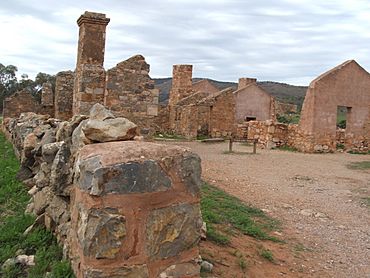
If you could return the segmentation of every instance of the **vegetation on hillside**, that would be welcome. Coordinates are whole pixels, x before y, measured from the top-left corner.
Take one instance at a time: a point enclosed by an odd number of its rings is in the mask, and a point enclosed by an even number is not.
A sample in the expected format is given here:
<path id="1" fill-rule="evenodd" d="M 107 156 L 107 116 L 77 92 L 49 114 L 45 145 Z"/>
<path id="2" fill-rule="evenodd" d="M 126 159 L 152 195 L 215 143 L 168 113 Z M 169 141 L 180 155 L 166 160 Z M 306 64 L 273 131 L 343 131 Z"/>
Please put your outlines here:
<path id="1" fill-rule="evenodd" d="M 0 232 L 0 267 L 9 259 L 11 260 L 18 255 L 35 255 L 35 266 L 28 268 L 19 264 L 12 263 L 7 266 L 0 269 L 0 277 L 7 278 L 20 278 L 22 277 L 35 278 L 45 277 L 45 273 L 50 273 L 48 277 L 59 278 L 70 278 L 74 277 L 73 273 L 68 262 L 62 259 L 62 249 L 58 245 L 54 236 L 48 231 L 41 227 L 37 227 L 27 234 L 24 234 L 25 230 L 34 223 L 35 217 L 24 213 L 29 197 L 25 186 L 14 178 L 19 168 L 19 163 L 14 154 L 13 149 L 10 143 L 6 141 L 4 135 L 0 132 Z"/>
<path id="2" fill-rule="evenodd" d="M 283 83 L 274 82 L 268 81 L 258 82 L 259 87 L 260 86 L 274 97 L 280 101 L 286 103 L 296 104 L 298 107 L 299 112 L 302 106 L 307 89 L 307 87 L 303 86 L 296 86 Z M 169 94 L 172 84 L 172 78 L 162 78 L 158 79 L 154 79 L 156 88 L 160 89 L 160 94 L 159 101 L 162 103 L 166 103 L 168 100 Z M 221 90 L 230 87 L 237 88 L 237 83 L 231 82 L 227 82 L 208 79 L 211 83 Z M 193 78 L 193 83 L 203 79 L 204 78 Z"/>

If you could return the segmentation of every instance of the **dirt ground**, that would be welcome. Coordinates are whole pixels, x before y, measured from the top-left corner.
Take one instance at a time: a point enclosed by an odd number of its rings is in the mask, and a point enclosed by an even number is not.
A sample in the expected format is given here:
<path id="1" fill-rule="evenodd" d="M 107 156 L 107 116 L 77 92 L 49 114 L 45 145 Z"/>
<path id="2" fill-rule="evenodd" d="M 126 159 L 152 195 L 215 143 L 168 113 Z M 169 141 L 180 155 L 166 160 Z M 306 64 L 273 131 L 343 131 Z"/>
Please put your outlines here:
<path id="1" fill-rule="evenodd" d="M 235 154 L 225 154 L 227 143 L 209 144 L 194 142 L 170 143 L 189 147 L 201 156 L 204 179 L 246 202 L 262 209 L 270 216 L 281 221 L 282 229 L 278 234 L 286 243 L 255 242 L 245 235 L 234 239 L 229 250 L 224 250 L 208 242 L 203 242 L 201 248 L 203 255 L 213 257 L 216 261 L 213 277 L 314 277 L 357 278 L 370 277 L 370 206 L 364 199 L 370 196 L 370 170 L 352 170 L 347 167 L 348 163 L 360 161 L 370 161 L 370 156 L 339 153 L 333 154 L 306 154 L 275 150 L 259 150 L 256 155 L 251 154 L 252 148 L 238 143 L 234 148 Z M 271 263 L 259 257 L 255 248 L 260 244 L 268 247 L 274 253 L 275 261 Z M 243 271 L 233 266 L 240 256 L 247 259 L 247 266 Z M 235 255 L 237 247 L 242 251 L 243 255 Z M 220 257 L 218 264 L 216 256 Z"/>

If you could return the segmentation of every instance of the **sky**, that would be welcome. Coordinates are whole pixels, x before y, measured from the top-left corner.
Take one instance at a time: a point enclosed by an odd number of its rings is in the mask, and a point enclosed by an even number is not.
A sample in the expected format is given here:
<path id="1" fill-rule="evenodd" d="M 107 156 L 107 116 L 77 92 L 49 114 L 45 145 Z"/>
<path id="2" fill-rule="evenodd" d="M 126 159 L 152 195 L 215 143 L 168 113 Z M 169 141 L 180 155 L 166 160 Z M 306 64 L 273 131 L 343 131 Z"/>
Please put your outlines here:
<path id="1" fill-rule="evenodd" d="M 86 11 L 105 13 L 111 20 L 107 27 L 105 61 L 104 66 L 107 70 L 120 62 L 136 54 L 142 54 L 151 66 L 150 76 L 154 78 L 172 76 L 172 64 L 193 64 L 193 77 L 210 78 L 218 80 L 236 82 L 241 77 L 254 77 L 261 81 L 275 81 L 298 85 L 307 85 L 318 75 L 347 60 L 354 59 L 370 72 L 370 0 L 364 0 L 217 0 L 103 0 L 73 0 L 57 1 L 1 0 L 0 11 L 0 63 L 7 65 L 11 64 L 17 66 L 19 75 L 26 73 L 32 78 L 39 72 L 54 74 L 63 70 L 73 70 L 76 64 L 78 33 L 77 18 Z"/>

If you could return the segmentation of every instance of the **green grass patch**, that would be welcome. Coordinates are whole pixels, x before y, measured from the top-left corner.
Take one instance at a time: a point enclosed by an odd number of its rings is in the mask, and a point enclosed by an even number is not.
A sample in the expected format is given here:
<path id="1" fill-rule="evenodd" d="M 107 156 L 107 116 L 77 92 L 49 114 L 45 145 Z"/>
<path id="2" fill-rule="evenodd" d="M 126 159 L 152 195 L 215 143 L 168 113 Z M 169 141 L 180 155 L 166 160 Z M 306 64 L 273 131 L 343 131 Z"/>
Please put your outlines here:
<path id="1" fill-rule="evenodd" d="M 362 198 L 363 202 L 363 204 L 370 208 L 370 197 L 364 197 L 366 198 Z"/>
<path id="2" fill-rule="evenodd" d="M 296 113 L 291 113 L 289 114 L 277 115 L 277 120 L 279 123 L 294 124 L 298 124 L 300 119 L 300 114 Z"/>
<path id="3" fill-rule="evenodd" d="M 359 162 L 353 162 L 349 164 L 347 164 L 347 166 L 349 169 L 358 170 L 366 170 L 370 169 L 370 161 L 363 161 Z"/>
<path id="4" fill-rule="evenodd" d="M 263 248 L 260 252 L 261 257 L 262 257 L 271 262 L 274 262 L 274 258 L 273 254 L 270 250 L 266 249 Z"/>
<path id="5" fill-rule="evenodd" d="M 12 146 L 9 142 L 7 142 L 4 135 L 0 132 L 0 231 L 0 266 L 8 259 L 15 257 L 17 252 L 28 255 L 35 255 L 36 266 L 26 269 L 18 265 L 12 266 L 6 269 L 0 271 L 0 277 L 9 278 L 18 278 L 22 277 L 35 278 L 44 277 L 46 272 L 51 272 L 52 277 L 60 278 L 65 277 L 74 277 L 71 269 L 69 263 L 62 260 L 62 250 L 58 245 L 54 236 L 48 231 L 42 228 L 38 228 L 24 236 L 23 233 L 34 221 L 35 217 L 24 213 L 26 207 L 29 200 L 26 187 L 14 178 L 19 168 L 19 163 L 14 154 Z"/>
<path id="6" fill-rule="evenodd" d="M 298 149 L 294 147 L 283 145 L 285 146 L 281 146 L 273 149 L 278 150 L 293 152 L 298 152 Z"/>
<path id="7" fill-rule="evenodd" d="M 279 241 L 278 239 L 269 235 L 270 232 L 278 227 L 278 222 L 266 216 L 262 210 L 248 206 L 238 199 L 217 188 L 206 183 L 202 185 L 201 211 L 202 210 L 203 219 L 207 224 L 207 238 L 219 244 L 224 245 L 230 243 L 230 236 L 238 232 L 254 237 L 258 239 L 267 240 Z"/>
<path id="8" fill-rule="evenodd" d="M 347 152 L 350 154 L 361 155 L 369 155 L 370 154 L 370 150 L 366 152 L 362 152 L 354 151 L 351 150 Z"/>

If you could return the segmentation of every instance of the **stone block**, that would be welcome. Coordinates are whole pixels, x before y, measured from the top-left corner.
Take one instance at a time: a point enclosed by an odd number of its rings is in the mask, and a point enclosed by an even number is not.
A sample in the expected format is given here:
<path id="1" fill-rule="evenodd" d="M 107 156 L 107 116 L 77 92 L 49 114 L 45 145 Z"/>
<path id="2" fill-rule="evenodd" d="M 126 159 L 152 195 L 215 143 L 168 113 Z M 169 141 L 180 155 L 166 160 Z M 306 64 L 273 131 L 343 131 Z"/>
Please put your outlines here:
<path id="1" fill-rule="evenodd" d="M 112 208 L 96 209 L 89 209 L 87 210 L 82 207 L 80 207 L 79 211 L 77 231 L 78 240 L 85 256 L 100 259 L 111 259 L 116 258 L 119 251 L 122 245 L 122 241 L 126 235 L 125 217 L 119 214 L 117 209 Z"/>
<path id="2" fill-rule="evenodd" d="M 146 265 L 136 265 L 134 266 L 129 266 L 121 267 L 111 270 L 95 269 L 91 269 L 85 270 L 83 274 L 83 278 L 123 278 L 121 277 L 130 278 L 149 278 L 148 270 Z"/>
<path id="3" fill-rule="evenodd" d="M 200 208 L 198 204 L 181 204 L 152 211 L 148 218 L 146 229 L 146 251 L 148 255 L 154 259 L 173 257 L 196 246 L 200 239 L 201 230 L 203 222 L 202 221 L 200 212 Z"/>

